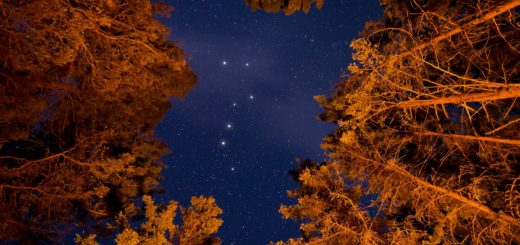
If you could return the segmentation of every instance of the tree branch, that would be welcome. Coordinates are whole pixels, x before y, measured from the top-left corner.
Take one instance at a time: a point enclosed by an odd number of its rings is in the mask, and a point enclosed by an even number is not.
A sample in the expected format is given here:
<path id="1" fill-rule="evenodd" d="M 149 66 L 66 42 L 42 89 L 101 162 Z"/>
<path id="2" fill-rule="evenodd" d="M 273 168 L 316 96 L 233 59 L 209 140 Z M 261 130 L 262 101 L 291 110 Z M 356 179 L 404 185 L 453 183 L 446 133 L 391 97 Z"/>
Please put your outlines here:
<path id="1" fill-rule="evenodd" d="M 425 106 L 445 104 L 453 104 L 467 102 L 480 102 L 485 101 L 505 99 L 514 98 L 520 97 L 520 87 L 512 87 L 508 89 L 500 89 L 496 91 L 488 92 L 481 92 L 464 94 L 451 96 L 432 99 L 426 100 L 413 100 L 401 102 L 396 104 L 397 107 L 405 109 L 410 109 Z"/>
<path id="2" fill-rule="evenodd" d="M 424 136 L 435 136 L 451 138 L 457 138 L 466 140 L 470 140 L 485 141 L 498 143 L 515 145 L 520 146 L 520 140 L 518 139 L 504 139 L 491 137 L 479 136 L 464 135 L 452 134 L 448 134 L 435 132 L 427 131 L 421 131 L 423 132 L 418 132 L 414 133 L 417 135 Z"/>

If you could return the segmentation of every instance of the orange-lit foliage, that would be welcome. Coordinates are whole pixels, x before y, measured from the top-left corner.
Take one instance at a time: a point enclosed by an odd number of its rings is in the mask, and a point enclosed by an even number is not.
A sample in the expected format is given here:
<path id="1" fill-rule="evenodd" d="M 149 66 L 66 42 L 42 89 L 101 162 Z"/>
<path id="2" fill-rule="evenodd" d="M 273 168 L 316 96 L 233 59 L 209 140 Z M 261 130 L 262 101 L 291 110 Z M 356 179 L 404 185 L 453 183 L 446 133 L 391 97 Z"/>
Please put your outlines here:
<path id="1" fill-rule="evenodd" d="M 64 224 L 74 221 L 79 224 L 89 224 L 102 234 L 107 220 L 122 211 L 126 215 L 133 215 L 136 209 L 133 203 L 144 193 L 152 193 L 156 188 L 163 164 L 160 159 L 169 150 L 153 136 L 153 127 L 158 123 L 170 106 L 169 96 L 183 97 L 197 80 L 184 60 L 183 52 L 173 43 L 167 40 L 168 29 L 155 19 L 154 12 L 167 13 L 165 5 L 144 0 L 88 0 L 84 1 L 40 0 L 5 0 L 0 2 L 0 99 L 0 218 L 0 239 L 19 239 L 24 242 L 58 237 L 57 229 L 63 230 Z"/>
<path id="2" fill-rule="evenodd" d="M 186 209 L 181 209 L 182 219 L 182 223 L 180 227 L 174 224 L 174 220 L 176 215 L 178 204 L 172 201 L 159 212 L 153 202 L 151 196 L 144 196 L 146 222 L 141 225 L 139 229 L 133 229 L 122 214 L 118 222 L 123 229 L 116 237 L 115 244 L 120 245 L 135 245 L 144 244 L 155 245 L 178 244 L 191 244 L 196 245 L 201 244 L 221 244 L 220 239 L 211 236 L 218 231 L 223 222 L 218 216 L 222 214 L 222 210 L 216 205 L 214 198 L 201 196 L 199 197 L 192 197 L 191 202 L 192 206 Z M 76 242 L 80 245 L 99 245 L 95 240 L 95 235 L 90 235 L 83 237 L 76 235 Z"/>
<path id="3" fill-rule="evenodd" d="M 352 42 L 354 63 L 349 66 L 350 73 L 342 83 L 338 85 L 332 98 L 315 97 L 326 110 L 321 116 L 323 120 L 335 122 L 339 126 L 332 135 L 326 137 L 322 147 L 329 152 L 330 162 L 310 167 L 307 163 L 299 172 L 300 188 L 290 194 L 298 199 L 298 205 L 282 206 L 281 212 L 286 218 L 305 219 L 301 227 L 305 237 L 298 240 L 290 240 L 288 244 L 365 244 L 370 243 L 393 244 L 449 244 L 460 243 L 483 244 L 507 244 L 520 242 L 520 63 L 520 19 L 518 15 L 520 0 L 492 1 L 467 1 L 382 1 L 385 11 L 385 21 L 367 24 L 361 38 Z"/>
<path id="4" fill-rule="evenodd" d="M 245 0 L 246 4 L 250 5 L 251 9 L 254 11 L 261 9 L 268 12 L 276 13 L 280 11 L 283 11 L 285 15 L 291 15 L 297 12 L 302 11 L 308 13 L 314 4 L 319 9 L 323 8 L 324 0 Z"/>

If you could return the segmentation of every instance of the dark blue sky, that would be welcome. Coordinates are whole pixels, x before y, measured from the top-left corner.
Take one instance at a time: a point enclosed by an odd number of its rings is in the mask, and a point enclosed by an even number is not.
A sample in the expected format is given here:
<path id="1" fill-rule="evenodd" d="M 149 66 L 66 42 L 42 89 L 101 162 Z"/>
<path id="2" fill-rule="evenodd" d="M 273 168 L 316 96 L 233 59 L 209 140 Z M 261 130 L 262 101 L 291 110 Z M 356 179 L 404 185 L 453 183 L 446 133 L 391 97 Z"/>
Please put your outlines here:
<path id="1" fill-rule="evenodd" d="M 184 205 L 189 204 L 189 198 L 194 195 L 210 195 L 215 197 L 219 206 L 224 210 L 224 223 L 218 234 L 226 244 L 265 244 L 270 241 L 284 240 L 298 235 L 298 224 L 291 221 L 284 221 L 278 211 L 280 204 L 293 202 L 286 197 L 286 190 L 296 187 L 287 172 L 295 167 L 294 158 L 322 159 L 322 152 L 319 146 L 323 137 L 332 131 L 334 125 L 318 121 L 315 117 L 322 111 L 311 96 L 319 94 L 329 94 L 350 60 L 351 52 L 348 45 L 357 35 L 366 20 L 378 18 L 382 13 L 377 0 L 327 0 L 322 10 L 313 9 L 309 14 L 298 14 L 287 17 L 282 14 L 251 13 L 250 9 L 240 0 L 172 0 L 168 2 L 177 8 L 166 22 L 172 29 L 171 39 L 178 41 L 189 58 L 189 63 L 199 78 L 198 84 L 183 101 L 174 101 L 174 105 L 157 129 L 157 134 L 173 149 L 173 154 L 165 158 L 168 168 L 163 172 L 164 178 L 161 184 L 167 193 L 161 198 L 178 200 Z"/>

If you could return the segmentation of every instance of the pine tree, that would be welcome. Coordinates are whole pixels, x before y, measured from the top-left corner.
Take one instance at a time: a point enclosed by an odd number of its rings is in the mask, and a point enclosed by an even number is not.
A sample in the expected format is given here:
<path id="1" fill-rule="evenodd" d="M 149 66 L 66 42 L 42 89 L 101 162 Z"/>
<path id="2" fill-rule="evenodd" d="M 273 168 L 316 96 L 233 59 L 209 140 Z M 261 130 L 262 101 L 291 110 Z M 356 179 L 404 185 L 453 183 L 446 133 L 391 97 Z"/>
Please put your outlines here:
<path id="1" fill-rule="evenodd" d="M 86 225 L 100 234 L 110 233 L 105 224 L 110 223 L 119 212 L 132 217 L 139 209 L 133 205 L 144 194 L 155 193 L 163 166 L 161 157 L 169 151 L 153 134 L 153 129 L 170 107 L 169 96 L 183 97 L 195 83 L 196 77 L 187 65 L 182 51 L 174 43 L 167 40 L 168 29 L 156 19 L 155 14 L 166 13 L 166 5 L 145 0 L 121 1 L 117 0 L 105 1 L 94 0 L 82 1 L 8 1 L 0 1 L 0 107 L 0 240 L 12 239 L 32 243 L 39 241 L 59 238 L 71 222 Z"/>
<path id="2" fill-rule="evenodd" d="M 520 51 L 518 20 L 519 0 L 478 2 L 470 1 L 382 1 L 386 18 L 382 21 L 368 23 L 360 38 L 352 42 L 354 63 L 349 66 L 350 73 L 345 81 L 338 85 L 332 98 L 315 97 L 326 110 L 321 119 L 338 123 L 338 129 L 324 140 L 322 146 L 328 153 L 331 162 L 319 165 L 318 170 L 301 169 L 304 174 L 300 176 L 300 188 L 295 192 L 299 200 L 315 199 L 321 204 L 285 206 L 280 209 L 286 218 L 306 218 L 310 221 L 301 226 L 305 238 L 288 242 L 336 244 L 346 240 L 348 244 L 381 243 L 407 243 L 450 244 L 454 243 L 505 244 L 520 242 L 520 160 L 520 105 L 517 100 L 520 95 Z M 354 212 L 347 218 L 341 216 L 342 212 Z M 315 189 L 309 194 L 300 190 Z M 334 223 L 323 223 L 335 217 Z M 315 183 L 321 183 L 320 191 Z"/>

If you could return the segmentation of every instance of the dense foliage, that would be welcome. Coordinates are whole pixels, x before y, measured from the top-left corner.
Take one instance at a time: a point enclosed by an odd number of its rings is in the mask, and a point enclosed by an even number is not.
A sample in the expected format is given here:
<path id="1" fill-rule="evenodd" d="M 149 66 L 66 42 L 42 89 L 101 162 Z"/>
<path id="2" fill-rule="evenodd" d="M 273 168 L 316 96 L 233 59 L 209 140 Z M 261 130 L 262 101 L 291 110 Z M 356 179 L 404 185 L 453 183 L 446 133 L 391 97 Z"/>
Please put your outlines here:
<path id="1" fill-rule="evenodd" d="M 171 8 L 159 2 L 152 4 L 148 0 L 110 1 L 91 0 L 87 1 L 37 0 L 26 1 L 8 0 L 0 2 L 0 122 L 0 240 L 17 239 L 23 243 L 59 239 L 62 233 L 74 229 L 70 224 L 86 225 L 97 234 L 110 234 L 112 230 L 105 227 L 121 212 L 130 219 L 141 211 L 134 205 L 143 195 L 155 193 L 163 166 L 160 157 L 169 152 L 167 147 L 153 136 L 153 127 L 158 123 L 170 106 L 169 96 L 183 97 L 196 82 L 196 77 L 186 64 L 182 50 L 167 39 L 168 29 L 156 19 L 154 14 L 167 14 Z"/>
<path id="2" fill-rule="evenodd" d="M 142 198 L 145 205 L 146 222 L 142 223 L 139 229 L 133 229 L 124 215 L 119 216 L 118 223 L 123 229 L 116 237 L 115 244 L 120 245 L 135 245 L 144 244 L 155 245 L 178 244 L 206 244 L 210 245 L 217 244 L 221 244 L 221 240 L 210 235 L 215 234 L 224 221 L 216 217 L 223 212 L 215 203 L 214 198 L 198 197 L 192 197 L 191 202 L 192 206 L 186 209 L 181 208 L 182 219 L 182 223 L 179 227 L 173 223 L 177 212 L 178 204 L 172 201 L 165 207 L 162 210 L 158 211 L 150 196 L 145 196 Z M 95 240 L 96 235 L 92 234 L 85 237 L 76 236 L 76 242 L 80 245 L 100 245 Z"/>
<path id="3" fill-rule="evenodd" d="M 337 123 L 338 127 L 332 135 L 326 137 L 322 145 L 331 159 L 323 164 L 303 163 L 297 175 L 301 186 L 289 195 L 298 199 L 298 204 L 282 206 L 281 213 L 287 218 L 302 219 L 303 238 L 290 240 L 288 244 L 379 244 L 407 243 L 446 244 L 464 243 L 479 244 L 507 244 L 520 242 L 520 105 L 520 18 L 518 14 L 520 1 L 382 1 L 386 17 L 378 22 L 368 23 L 358 39 L 350 45 L 355 51 L 346 79 L 338 85 L 332 98 L 317 95 L 316 100 L 327 110 L 320 116 L 323 120 Z"/>

